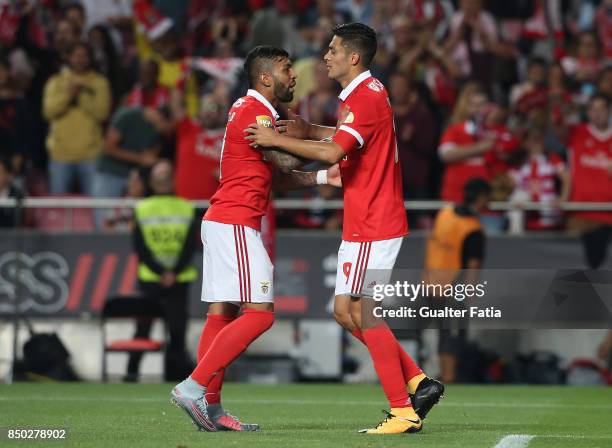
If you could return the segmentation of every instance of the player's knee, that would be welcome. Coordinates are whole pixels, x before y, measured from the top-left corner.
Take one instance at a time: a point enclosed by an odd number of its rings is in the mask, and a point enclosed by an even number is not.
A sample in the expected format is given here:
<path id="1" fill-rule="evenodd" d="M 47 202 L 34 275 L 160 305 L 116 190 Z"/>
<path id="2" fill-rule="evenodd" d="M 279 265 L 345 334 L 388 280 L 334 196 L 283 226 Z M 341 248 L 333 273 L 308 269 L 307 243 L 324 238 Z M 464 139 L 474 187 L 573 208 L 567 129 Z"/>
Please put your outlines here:
<path id="1" fill-rule="evenodd" d="M 352 323 L 353 327 L 361 328 L 361 314 L 360 310 L 355 309 L 351 309 L 350 316 Z"/>
<path id="2" fill-rule="evenodd" d="M 259 309 L 247 308 L 243 310 L 243 314 L 247 315 L 253 326 L 256 326 L 259 332 L 262 333 L 266 331 L 273 325 L 275 317 L 274 311 Z"/>
<path id="3" fill-rule="evenodd" d="M 347 330 L 349 331 L 353 331 L 354 327 L 350 312 L 346 311 L 347 312 L 336 310 L 334 310 L 334 317 L 337 323 Z"/>

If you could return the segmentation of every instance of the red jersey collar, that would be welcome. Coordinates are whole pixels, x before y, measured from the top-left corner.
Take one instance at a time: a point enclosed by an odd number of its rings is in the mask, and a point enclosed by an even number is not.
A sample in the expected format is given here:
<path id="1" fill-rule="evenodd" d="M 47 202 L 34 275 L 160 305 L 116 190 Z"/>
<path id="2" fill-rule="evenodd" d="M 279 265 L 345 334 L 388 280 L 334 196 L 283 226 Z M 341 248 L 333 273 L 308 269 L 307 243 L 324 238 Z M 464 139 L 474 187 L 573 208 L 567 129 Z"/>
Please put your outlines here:
<path id="1" fill-rule="evenodd" d="M 344 102 L 348 97 L 355 89 L 357 86 L 367 79 L 372 76 L 370 71 L 366 70 L 353 79 L 341 92 L 339 95 L 339 99 Z"/>
<path id="2" fill-rule="evenodd" d="M 269 109 L 273 116 L 276 121 L 280 116 L 275 109 L 271 104 L 262 94 L 257 91 L 253 89 L 249 89 L 247 92 L 247 96 L 250 96 L 255 98 L 256 99 Z"/>
<path id="3" fill-rule="evenodd" d="M 607 127 L 609 128 L 605 131 L 601 131 L 591 124 L 589 122 L 588 127 L 588 128 L 590 132 L 596 139 L 600 141 L 604 141 L 608 139 L 612 136 L 612 127 Z"/>

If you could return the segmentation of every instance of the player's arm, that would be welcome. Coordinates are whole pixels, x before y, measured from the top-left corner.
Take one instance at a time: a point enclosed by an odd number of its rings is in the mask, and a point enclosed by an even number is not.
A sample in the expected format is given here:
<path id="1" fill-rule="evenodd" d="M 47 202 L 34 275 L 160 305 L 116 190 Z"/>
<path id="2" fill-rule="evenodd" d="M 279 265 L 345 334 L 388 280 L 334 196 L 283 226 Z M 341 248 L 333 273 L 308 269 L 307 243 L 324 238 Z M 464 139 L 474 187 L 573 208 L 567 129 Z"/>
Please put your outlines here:
<path id="1" fill-rule="evenodd" d="M 559 200 L 560 202 L 564 202 L 568 201 L 570 196 L 571 190 L 571 177 L 570 173 L 568 169 L 564 167 L 559 169 L 557 174 L 561 184 L 561 188 Z"/>
<path id="2" fill-rule="evenodd" d="M 279 172 L 275 172 L 273 180 L 273 188 L 277 190 L 289 190 L 312 187 L 317 185 L 328 184 L 337 187 L 341 187 L 342 183 L 339 168 L 337 164 L 336 164 L 326 170 L 322 170 L 309 172 L 298 171 L 294 170 L 288 173 Z"/>
<path id="3" fill-rule="evenodd" d="M 464 263 L 465 272 L 464 281 L 467 284 L 476 284 L 478 281 L 478 270 L 482 269 L 485 251 L 485 239 L 483 231 L 474 231 L 468 235 L 464 241 L 462 256 Z"/>
<path id="4" fill-rule="evenodd" d="M 291 190 L 312 187 L 317 185 L 316 180 L 316 176 L 317 172 L 306 172 L 293 170 L 287 173 L 281 172 L 275 172 L 273 179 L 273 188 L 276 190 Z"/>
<path id="5" fill-rule="evenodd" d="M 135 223 L 132 238 L 133 236 L 133 242 L 134 248 L 140 262 L 144 263 L 150 270 L 159 275 L 161 275 L 165 272 L 165 268 L 159 263 L 145 242 L 141 227 L 138 223 Z"/>
<path id="6" fill-rule="evenodd" d="M 282 173 L 288 174 L 293 170 L 303 165 L 309 161 L 301 158 L 282 150 L 265 148 L 261 150 L 264 153 L 265 159 L 272 162 L 278 170 Z"/>
<path id="7" fill-rule="evenodd" d="M 440 157 L 443 162 L 448 163 L 458 162 L 463 160 L 482 155 L 489 151 L 493 146 L 494 140 L 486 138 L 472 144 L 460 145 L 449 143 L 444 144 L 440 146 L 439 150 Z"/>
<path id="8" fill-rule="evenodd" d="M 278 120 L 276 128 L 279 133 L 287 134 L 287 136 L 299 139 L 322 140 L 331 138 L 335 131 L 334 127 L 323 126 L 310 123 L 299 116 L 290 109 L 287 110 L 288 118 L 287 120 Z"/>
<path id="9" fill-rule="evenodd" d="M 276 147 L 303 158 L 320 161 L 333 164 L 339 161 L 344 155 L 344 151 L 340 145 L 332 141 L 299 140 L 276 132 L 272 129 L 252 123 L 245 131 L 248 135 L 244 138 L 251 141 L 251 146 Z"/>

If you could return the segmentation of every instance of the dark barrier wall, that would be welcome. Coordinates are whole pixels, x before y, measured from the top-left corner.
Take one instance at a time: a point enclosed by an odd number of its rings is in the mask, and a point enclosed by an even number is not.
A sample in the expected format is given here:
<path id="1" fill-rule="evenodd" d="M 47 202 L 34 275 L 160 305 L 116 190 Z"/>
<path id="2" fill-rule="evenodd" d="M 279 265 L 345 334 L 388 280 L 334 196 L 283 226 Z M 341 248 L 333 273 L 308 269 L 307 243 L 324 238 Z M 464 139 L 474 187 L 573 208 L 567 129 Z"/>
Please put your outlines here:
<path id="1" fill-rule="evenodd" d="M 132 251 L 130 235 L 98 234 L 51 234 L 2 232 L 0 236 L 0 314 L 11 314 L 16 300 L 22 312 L 33 315 L 62 316 L 79 316 L 85 313 L 95 314 L 99 313 L 107 297 L 116 294 L 131 294 L 137 290 L 136 275 L 137 260 Z M 327 307 L 334 290 L 336 266 L 336 254 L 340 241 L 338 234 L 314 232 L 279 232 L 277 242 L 277 255 L 275 271 L 275 295 L 278 314 L 285 317 L 329 317 Z M 521 237 L 489 237 L 487 244 L 486 268 L 582 268 L 584 264 L 581 245 L 577 239 L 563 236 L 536 235 Z M 397 265 L 402 268 L 419 268 L 423 263 L 424 235 L 412 235 L 405 239 Z M 199 279 L 191 288 L 191 316 L 202 316 L 206 309 L 199 301 L 200 285 Z M 194 258 L 194 262 L 200 269 L 201 251 Z M 612 264 L 609 259 L 605 267 L 612 270 Z"/>

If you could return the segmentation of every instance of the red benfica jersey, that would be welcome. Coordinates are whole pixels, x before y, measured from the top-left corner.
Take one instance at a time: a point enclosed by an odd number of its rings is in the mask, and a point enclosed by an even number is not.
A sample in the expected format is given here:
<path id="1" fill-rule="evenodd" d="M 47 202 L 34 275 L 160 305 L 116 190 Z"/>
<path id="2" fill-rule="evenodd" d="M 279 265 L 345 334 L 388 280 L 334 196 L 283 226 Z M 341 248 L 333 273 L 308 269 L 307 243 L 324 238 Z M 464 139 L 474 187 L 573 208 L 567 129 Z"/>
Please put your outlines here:
<path id="1" fill-rule="evenodd" d="M 408 233 L 406 214 L 403 202 L 401 171 L 398 156 L 392 111 L 386 90 L 381 82 L 371 76 L 370 72 L 366 71 L 355 78 L 338 96 L 344 105 L 349 107 L 350 112 L 338 129 L 333 138 L 343 149 L 345 156 L 339 163 L 343 185 L 344 209 L 343 241 L 361 242 L 383 240 L 404 236 Z"/>
<path id="2" fill-rule="evenodd" d="M 608 173 L 608 168 L 612 162 L 612 129 L 610 128 L 604 134 L 586 123 L 575 127 L 571 132 L 568 144 L 570 161 L 572 183 L 571 200 L 578 202 L 612 202 L 612 176 Z M 612 213 L 608 212 L 574 212 L 575 215 L 601 222 L 612 224 Z"/>
<path id="3" fill-rule="evenodd" d="M 259 231 L 261 230 L 261 220 L 268 210 L 273 170 L 272 165 L 264 159 L 263 152 L 250 146 L 244 131 L 250 124 L 255 123 L 269 127 L 274 127 L 278 116 L 276 110 L 259 92 L 249 89 L 246 96 L 237 100 L 230 110 L 221 154 L 219 187 L 211 199 L 211 205 L 203 219 L 228 224 L 244 225 Z"/>
<path id="4" fill-rule="evenodd" d="M 446 201 L 452 201 L 456 203 L 462 202 L 463 198 L 463 189 L 466 182 L 475 177 L 479 177 L 489 180 L 489 173 L 485 165 L 485 156 L 478 156 L 456 162 L 448 163 L 446 165 L 442 186 L 441 198 Z M 440 155 L 454 146 L 460 146 L 473 144 L 477 142 L 476 130 L 474 123 L 468 122 L 460 123 L 449 126 L 442 135 L 438 151 Z"/>
<path id="5" fill-rule="evenodd" d="M 224 129 L 205 129 L 196 121 L 186 117 L 179 123 L 177 128 L 176 185 L 176 191 L 177 195 L 186 199 L 210 199 L 218 188 L 219 164 L 224 134 Z"/>

